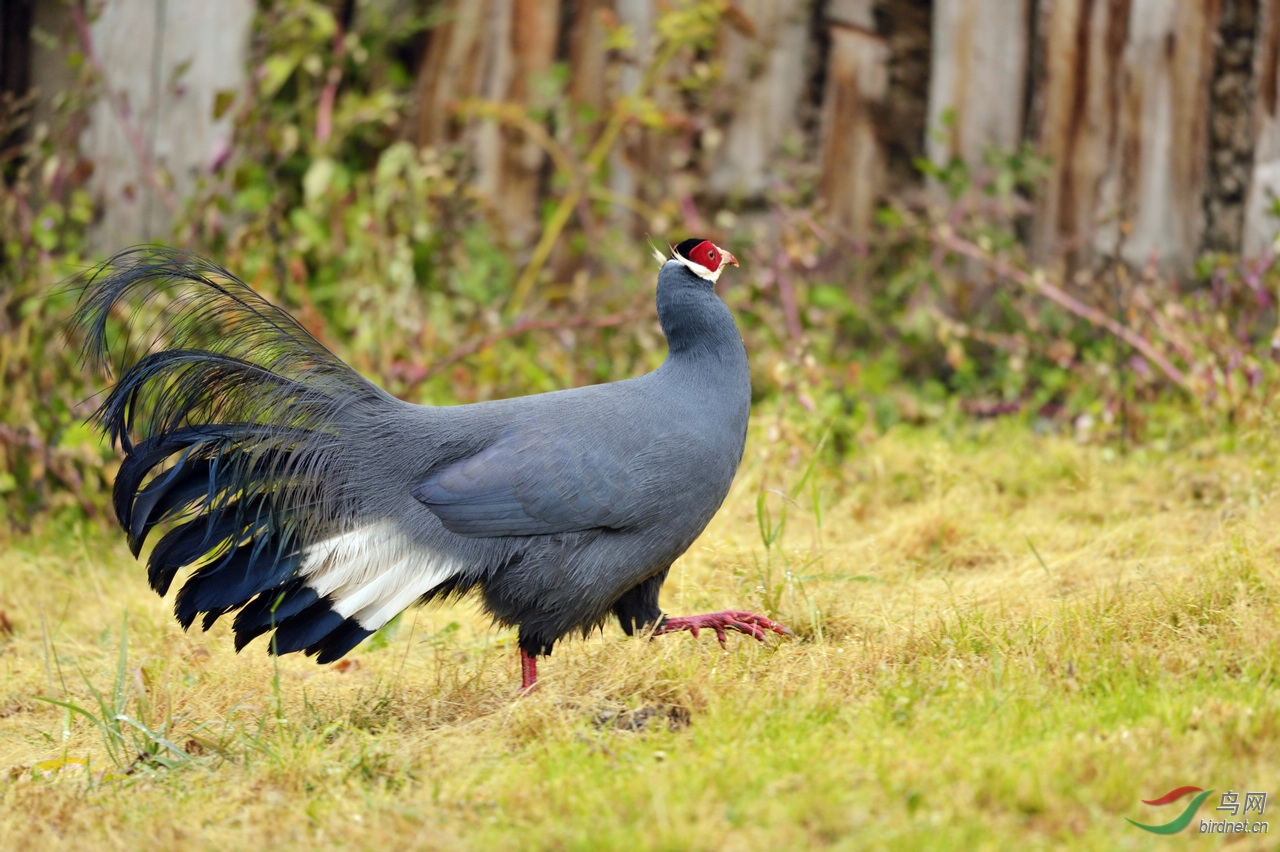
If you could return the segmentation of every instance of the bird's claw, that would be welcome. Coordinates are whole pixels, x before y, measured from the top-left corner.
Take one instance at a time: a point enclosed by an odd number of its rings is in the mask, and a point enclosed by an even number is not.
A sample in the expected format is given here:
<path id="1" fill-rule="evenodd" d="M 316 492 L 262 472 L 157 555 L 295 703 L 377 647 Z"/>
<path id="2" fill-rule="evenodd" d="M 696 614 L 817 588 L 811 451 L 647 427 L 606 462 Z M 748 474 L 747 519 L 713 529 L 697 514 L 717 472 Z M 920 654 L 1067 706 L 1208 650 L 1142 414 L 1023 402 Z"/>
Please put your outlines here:
<path id="1" fill-rule="evenodd" d="M 780 635 L 793 636 L 792 631 L 785 626 L 766 617 L 749 612 L 739 611 L 724 611 L 707 614 L 667 618 L 655 631 L 655 636 L 687 629 L 695 639 L 703 628 L 713 630 L 721 646 L 726 648 L 727 630 L 733 630 L 752 637 L 759 641 L 764 641 L 768 630 Z"/>

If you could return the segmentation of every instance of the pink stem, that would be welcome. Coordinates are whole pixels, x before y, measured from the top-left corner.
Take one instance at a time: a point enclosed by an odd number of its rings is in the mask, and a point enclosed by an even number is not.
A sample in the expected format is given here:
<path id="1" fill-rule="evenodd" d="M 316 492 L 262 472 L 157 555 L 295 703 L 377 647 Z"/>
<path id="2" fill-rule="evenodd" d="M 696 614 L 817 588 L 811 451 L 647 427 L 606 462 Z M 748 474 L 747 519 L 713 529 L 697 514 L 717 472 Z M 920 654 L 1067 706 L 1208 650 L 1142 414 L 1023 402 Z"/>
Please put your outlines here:
<path id="1" fill-rule="evenodd" d="M 328 141 L 332 131 L 332 118 L 338 89 L 342 75 L 342 67 L 345 51 L 345 35 L 343 26 L 339 21 L 333 39 L 334 59 L 318 101 L 316 132 L 317 141 L 322 144 Z"/>
<path id="2" fill-rule="evenodd" d="M 1081 302 L 1042 278 L 1035 278 L 1000 259 L 990 256 L 977 245 L 954 235 L 951 231 L 940 231 L 937 238 L 939 245 L 962 255 L 987 264 L 997 273 L 1041 294 L 1073 314 L 1110 332 L 1137 350 L 1160 369 L 1167 377 L 1184 390 L 1192 392 L 1189 381 L 1183 373 L 1145 339 L 1103 312 Z"/>

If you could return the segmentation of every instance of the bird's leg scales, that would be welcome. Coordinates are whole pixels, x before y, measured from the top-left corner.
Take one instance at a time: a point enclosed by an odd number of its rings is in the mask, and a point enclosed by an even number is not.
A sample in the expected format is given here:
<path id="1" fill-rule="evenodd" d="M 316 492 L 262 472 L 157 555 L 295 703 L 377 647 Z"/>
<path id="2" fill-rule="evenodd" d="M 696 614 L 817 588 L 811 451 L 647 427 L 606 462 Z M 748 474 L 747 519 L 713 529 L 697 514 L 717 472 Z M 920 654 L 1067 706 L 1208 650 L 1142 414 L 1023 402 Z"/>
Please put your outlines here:
<path id="1" fill-rule="evenodd" d="M 793 636 L 792 631 L 785 626 L 766 617 L 747 612 L 728 610 L 714 613 L 665 618 L 654 631 L 655 636 L 687 629 L 696 639 L 702 629 L 709 629 L 714 631 L 722 647 L 726 644 L 726 630 L 733 630 L 753 637 L 760 641 L 765 639 L 766 631 L 771 631 L 781 635 Z"/>
<path id="2" fill-rule="evenodd" d="M 522 683 L 520 694 L 529 694 L 537 689 L 537 659 L 521 648 L 520 653 L 521 663 Z"/>

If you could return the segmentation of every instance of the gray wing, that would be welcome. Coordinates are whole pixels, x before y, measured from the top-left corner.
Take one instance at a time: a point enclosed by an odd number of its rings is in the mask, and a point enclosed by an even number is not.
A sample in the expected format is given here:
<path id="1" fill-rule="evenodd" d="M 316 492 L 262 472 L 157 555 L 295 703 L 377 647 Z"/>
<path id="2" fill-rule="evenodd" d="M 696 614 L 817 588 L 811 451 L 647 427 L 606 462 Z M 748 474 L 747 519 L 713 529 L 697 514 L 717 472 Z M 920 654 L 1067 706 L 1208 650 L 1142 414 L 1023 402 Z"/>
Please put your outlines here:
<path id="1" fill-rule="evenodd" d="M 625 525 L 628 514 L 628 498 L 635 499 L 637 453 L 624 442 L 591 440 L 542 429 L 524 429 L 507 433 L 482 452 L 435 470 L 411 492 L 441 520 L 446 529 L 463 536 L 480 537 L 554 534 Z"/>

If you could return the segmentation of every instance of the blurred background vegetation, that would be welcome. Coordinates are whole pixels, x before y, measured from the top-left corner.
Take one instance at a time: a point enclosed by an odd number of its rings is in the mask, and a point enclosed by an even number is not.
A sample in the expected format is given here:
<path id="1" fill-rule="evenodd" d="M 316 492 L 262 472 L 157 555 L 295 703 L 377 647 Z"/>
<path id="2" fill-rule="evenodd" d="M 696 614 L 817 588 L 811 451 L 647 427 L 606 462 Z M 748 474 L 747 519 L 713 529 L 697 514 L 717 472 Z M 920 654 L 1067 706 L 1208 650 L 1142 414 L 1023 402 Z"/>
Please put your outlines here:
<path id="1" fill-rule="evenodd" d="M 465 402 L 627 377 L 658 365 L 665 349 L 652 309 L 656 248 L 696 234 L 717 239 L 744 262 L 721 282 L 751 354 L 756 398 L 791 425 L 785 436 L 834 470 L 863 443 L 899 423 L 1004 416 L 1094 442 L 1172 441 L 1271 426 L 1275 379 L 1274 165 L 1280 156 L 1276 61 L 1266 51 L 1280 25 L 1260 2 L 1158 2 L 1162 13 L 1138 20 L 1124 4 L 870 0 L 239 0 L 218 5 L 168 0 L 4 4 L 0 98 L 0 508 L 7 530 L 66 514 L 103 519 L 115 456 L 83 424 L 103 379 L 86 374 L 63 330 L 75 297 L 59 283 L 129 244 L 153 240 L 205 253 L 295 314 L 321 341 L 400 397 L 427 404 Z"/>

